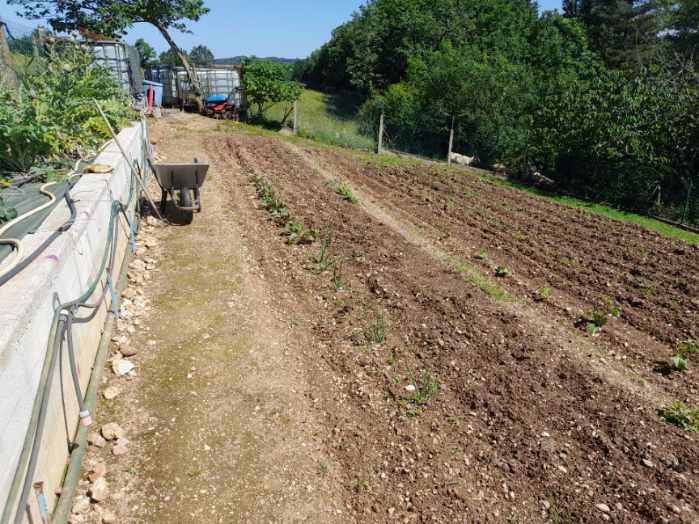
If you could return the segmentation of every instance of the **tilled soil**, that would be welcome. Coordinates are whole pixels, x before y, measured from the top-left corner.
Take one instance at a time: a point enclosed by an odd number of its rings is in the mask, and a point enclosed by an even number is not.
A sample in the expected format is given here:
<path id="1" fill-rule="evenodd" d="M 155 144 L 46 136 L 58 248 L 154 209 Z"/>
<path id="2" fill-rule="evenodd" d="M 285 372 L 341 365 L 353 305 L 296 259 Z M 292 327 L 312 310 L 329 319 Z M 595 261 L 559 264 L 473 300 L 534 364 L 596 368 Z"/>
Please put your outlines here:
<path id="1" fill-rule="evenodd" d="M 275 312 L 260 333 L 264 347 L 282 335 L 292 356 L 272 350 L 274 365 L 262 365 L 264 380 L 248 410 L 286 383 L 303 395 L 291 414 L 315 422 L 287 421 L 291 442 L 321 442 L 309 461 L 290 450 L 275 454 L 275 471 L 292 471 L 296 460 L 304 469 L 288 477 L 302 486 L 308 482 L 313 496 L 288 488 L 279 514 L 263 511 L 253 498 L 272 496 L 262 486 L 234 484 L 243 494 L 226 492 L 225 474 L 211 462 L 187 486 L 219 484 L 216 499 L 227 514 L 211 515 L 200 499 L 188 502 L 162 471 L 177 465 L 176 453 L 153 454 L 159 439 L 145 436 L 139 445 L 145 456 L 158 459 L 144 463 L 145 473 L 133 480 L 127 504 L 195 515 L 186 522 L 216 522 L 230 514 L 245 522 L 520 522 L 698 522 L 695 488 L 699 473 L 696 437 L 664 422 L 657 410 L 673 400 L 698 401 L 693 373 L 664 375 L 655 369 L 669 358 L 673 342 L 696 337 L 697 249 L 638 229 L 548 203 L 525 194 L 426 164 L 409 167 L 378 167 L 350 153 L 223 130 L 191 135 L 215 166 L 216 189 L 231 192 L 223 218 L 235 214 L 235 225 L 199 229 L 210 245 L 205 252 L 235 253 L 223 243 L 239 242 L 252 259 L 246 263 L 265 283 L 247 288 L 264 290 L 264 301 L 247 299 L 250 340 L 266 304 Z M 507 265 L 515 275 L 498 283 L 510 296 L 499 301 L 465 279 L 450 257 L 476 265 L 487 275 L 495 265 Z M 623 314 L 594 338 L 575 326 L 579 316 L 610 298 L 620 306 Z M 261 449 L 243 441 L 228 447 L 230 461 L 252 478 L 270 460 L 253 456 L 286 439 L 269 439 Z M 201 445 L 206 442 L 189 428 L 194 419 L 180 413 L 166 425 L 168 436 Z M 225 384 L 226 376 L 245 377 L 227 368 L 241 359 L 216 351 L 217 367 L 203 370 Z M 212 401 L 237 405 L 246 392 L 236 387 L 206 388 Z M 292 246 L 286 221 L 318 231 L 314 242 Z M 254 181 L 265 180 L 276 192 L 276 217 L 260 199 Z M 151 404 L 166 391 L 177 402 L 189 398 L 165 383 L 147 388 Z M 301 508 L 330 496 L 325 513 L 301 512 L 292 519 L 295 496 Z M 214 350 L 202 331 L 182 358 L 185 373 L 190 352 Z M 353 204 L 339 196 L 334 178 L 346 180 L 361 201 Z M 177 507 L 169 509 L 157 495 L 163 486 L 177 496 Z M 212 435 L 220 446 L 230 427 L 223 417 Z M 179 137 L 196 119 L 164 128 Z M 204 309 L 212 317 L 221 316 L 225 301 Z M 555 290 L 543 303 L 535 292 L 546 285 Z M 207 275 L 189 285 L 187 296 L 195 296 Z M 125 522 L 138 521 L 123 507 L 120 514 Z M 232 427 L 237 432 L 245 425 L 243 412 Z M 220 263 L 210 270 L 220 279 L 225 273 Z M 278 431 L 281 425 L 275 417 L 267 431 Z M 635 283 L 658 293 L 639 294 Z M 260 436 L 265 429 L 252 424 L 251 433 Z M 246 512 L 235 512 L 242 500 Z"/>

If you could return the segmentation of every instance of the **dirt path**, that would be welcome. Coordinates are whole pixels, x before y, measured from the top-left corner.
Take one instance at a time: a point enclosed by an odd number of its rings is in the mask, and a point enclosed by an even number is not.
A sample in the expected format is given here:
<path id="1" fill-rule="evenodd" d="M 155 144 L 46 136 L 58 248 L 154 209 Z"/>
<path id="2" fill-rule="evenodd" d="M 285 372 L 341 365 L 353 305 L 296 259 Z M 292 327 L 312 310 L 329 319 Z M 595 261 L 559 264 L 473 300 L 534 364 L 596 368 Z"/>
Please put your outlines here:
<path id="1" fill-rule="evenodd" d="M 236 175 L 212 154 L 212 169 L 203 193 L 204 211 L 191 226 L 160 229 L 146 240 L 161 261 L 144 290 L 153 308 L 140 318 L 127 346 L 140 351 L 130 359 L 137 364 L 137 379 L 110 378 L 110 385 L 119 387 L 122 393 L 101 411 L 100 423 L 117 422 L 125 430 L 130 452 L 116 459 L 109 456 L 108 448 L 92 450 L 88 465 L 105 459 L 108 464 L 108 482 L 119 490 L 110 494 L 113 509 L 121 522 L 176 523 L 310 522 L 343 521 L 333 476 L 335 467 L 315 434 L 318 430 L 309 399 L 305 367 L 299 362 L 307 344 L 304 333 L 292 330 L 287 313 L 275 298 L 274 282 L 268 282 L 248 252 L 248 243 L 257 241 L 238 212 L 241 196 L 231 190 L 229 178 Z M 168 161 L 190 161 L 195 156 L 205 162 L 210 121 L 197 121 L 199 128 L 192 129 L 192 119 L 169 118 L 158 124 L 153 132 L 161 156 Z"/>

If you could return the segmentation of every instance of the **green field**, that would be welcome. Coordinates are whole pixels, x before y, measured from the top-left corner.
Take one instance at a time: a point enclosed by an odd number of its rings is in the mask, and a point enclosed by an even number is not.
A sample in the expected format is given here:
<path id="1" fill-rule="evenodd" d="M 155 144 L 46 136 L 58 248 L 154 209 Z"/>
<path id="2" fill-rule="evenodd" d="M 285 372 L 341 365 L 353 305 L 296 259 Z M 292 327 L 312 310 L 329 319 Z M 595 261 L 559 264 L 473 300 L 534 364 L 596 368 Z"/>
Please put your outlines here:
<path id="1" fill-rule="evenodd" d="M 361 133 L 359 124 L 356 118 L 360 103 L 359 99 L 355 96 L 349 95 L 329 94 L 309 89 L 305 89 L 299 101 L 299 135 L 304 137 L 334 145 L 363 150 L 373 150 L 375 143 L 374 139 Z M 276 123 L 280 122 L 287 109 L 283 104 L 277 104 L 267 111 L 266 116 L 269 121 Z M 291 125 L 292 116 L 287 125 Z"/>

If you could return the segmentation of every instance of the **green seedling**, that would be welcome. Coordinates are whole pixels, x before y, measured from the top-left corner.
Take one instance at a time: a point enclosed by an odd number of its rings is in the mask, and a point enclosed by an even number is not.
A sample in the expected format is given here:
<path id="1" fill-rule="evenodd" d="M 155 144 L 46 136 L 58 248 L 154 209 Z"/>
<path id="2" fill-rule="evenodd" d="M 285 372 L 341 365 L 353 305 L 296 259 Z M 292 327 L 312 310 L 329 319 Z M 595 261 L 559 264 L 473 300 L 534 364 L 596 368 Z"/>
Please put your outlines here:
<path id="1" fill-rule="evenodd" d="M 574 258 L 564 257 L 559 261 L 564 265 L 570 267 L 577 266 L 578 264 L 578 260 Z"/>
<path id="2" fill-rule="evenodd" d="M 671 359 L 671 369 L 674 371 L 683 372 L 688 370 L 689 366 L 689 355 L 699 352 L 699 346 L 693 341 L 678 341 L 676 346 L 677 348 L 677 352 Z"/>
<path id="3" fill-rule="evenodd" d="M 597 310 L 593 310 L 588 319 L 586 327 L 587 332 L 591 335 L 595 335 L 601 331 L 603 327 L 607 324 L 608 320 L 607 315 L 603 312 Z"/>
<path id="4" fill-rule="evenodd" d="M 288 236 L 288 243 L 291 245 L 312 244 L 317 239 L 318 233 L 315 229 L 310 229 L 300 223 L 290 222 L 286 225 Z"/>
<path id="5" fill-rule="evenodd" d="M 316 264 L 316 271 L 319 273 L 323 273 L 330 267 L 331 261 L 329 257 L 329 248 L 332 242 L 332 230 L 327 230 L 325 235 L 321 241 L 320 250 L 319 254 L 315 257 L 314 261 Z"/>
<path id="6" fill-rule="evenodd" d="M 684 430 L 690 432 L 699 432 L 699 408 L 692 408 L 681 402 L 676 402 L 668 408 L 661 410 L 661 416 L 669 423 L 679 427 Z"/>
<path id="7" fill-rule="evenodd" d="M 440 384 L 434 377 L 426 373 L 423 376 L 419 384 L 413 379 L 416 388 L 412 397 L 401 399 L 400 404 L 404 409 L 407 416 L 412 417 L 418 416 L 429 402 L 433 398 L 440 392 Z"/>
<path id="8" fill-rule="evenodd" d="M 342 261 L 338 259 L 333 260 L 331 265 L 332 267 L 332 282 L 335 289 L 339 291 L 344 288 L 344 283 L 342 279 Z"/>
<path id="9" fill-rule="evenodd" d="M 383 344 L 386 339 L 386 324 L 385 319 L 383 313 L 382 313 L 368 326 L 365 332 L 365 338 L 368 344 Z"/>
<path id="10" fill-rule="evenodd" d="M 511 270 L 508 268 L 504 266 L 498 266 L 495 271 L 495 275 L 499 278 L 505 278 L 511 275 Z"/>
<path id="11" fill-rule="evenodd" d="M 358 199 L 353 193 L 351 189 L 347 183 L 342 181 L 337 184 L 335 189 L 337 194 L 341 196 L 344 200 L 354 204 L 358 203 Z"/>

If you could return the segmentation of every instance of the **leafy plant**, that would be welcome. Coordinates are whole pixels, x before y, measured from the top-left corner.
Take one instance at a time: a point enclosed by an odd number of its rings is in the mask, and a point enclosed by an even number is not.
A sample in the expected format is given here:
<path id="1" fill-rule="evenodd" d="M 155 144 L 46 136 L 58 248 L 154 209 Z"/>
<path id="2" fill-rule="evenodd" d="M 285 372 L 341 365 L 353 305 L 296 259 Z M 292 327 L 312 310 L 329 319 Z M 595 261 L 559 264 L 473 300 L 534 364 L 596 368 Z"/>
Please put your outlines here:
<path id="1" fill-rule="evenodd" d="M 342 197 L 345 200 L 353 204 L 358 203 L 358 199 L 353 193 L 350 187 L 345 181 L 340 181 L 336 186 L 336 193 Z"/>
<path id="2" fill-rule="evenodd" d="M 677 426 L 689 432 L 699 432 L 699 408 L 692 408 L 681 402 L 676 402 L 668 408 L 661 410 L 661 415 L 667 422 Z"/>
<path id="3" fill-rule="evenodd" d="M 269 182 L 260 176 L 253 177 L 253 182 L 257 190 L 257 192 L 265 208 L 271 215 L 274 221 L 279 225 L 285 225 L 290 222 L 291 216 L 289 211 L 285 204 L 276 193 Z"/>
<path id="4" fill-rule="evenodd" d="M 586 330 L 590 335 L 594 335 L 601 331 L 604 326 L 608 323 L 608 318 L 606 313 L 598 310 L 593 310 L 590 314 L 587 320 Z"/>
<path id="5" fill-rule="evenodd" d="M 288 238 L 287 242 L 292 245 L 307 244 L 313 243 L 317 238 L 318 234 L 317 230 L 307 228 L 304 224 L 291 221 L 286 224 L 288 234 Z"/>
<path id="6" fill-rule="evenodd" d="M 94 152 L 112 136 L 94 104 L 94 99 L 99 102 L 112 126 L 118 130 L 136 116 L 130 108 L 129 100 L 109 71 L 94 65 L 94 56 L 79 44 L 66 43 L 48 47 L 43 58 L 43 67 L 27 70 L 18 92 L 9 92 L 0 87 L 0 173 L 27 172 L 33 167 L 58 159 L 85 158 Z"/>
<path id="7" fill-rule="evenodd" d="M 498 266 L 495 271 L 495 275 L 499 278 L 504 278 L 508 277 L 511 273 L 510 269 L 504 266 Z"/>
<path id="8" fill-rule="evenodd" d="M 699 352 L 699 346 L 693 341 L 677 341 L 677 352 L 671 359 L 671 366 L 672 370 L 680 372 L 688 370 L 689 366 L 689 355 Z"/>
<path id="9" fill-rule="evenodd" d="M 367 328 L 365 331 L 365 338 L 368 344 L 383 344 L 386 339 L 386 322 L 383 313 L 380 313 L 376 318 Z"/>

